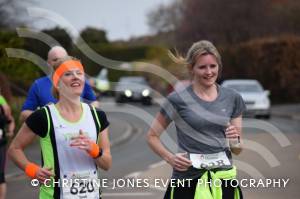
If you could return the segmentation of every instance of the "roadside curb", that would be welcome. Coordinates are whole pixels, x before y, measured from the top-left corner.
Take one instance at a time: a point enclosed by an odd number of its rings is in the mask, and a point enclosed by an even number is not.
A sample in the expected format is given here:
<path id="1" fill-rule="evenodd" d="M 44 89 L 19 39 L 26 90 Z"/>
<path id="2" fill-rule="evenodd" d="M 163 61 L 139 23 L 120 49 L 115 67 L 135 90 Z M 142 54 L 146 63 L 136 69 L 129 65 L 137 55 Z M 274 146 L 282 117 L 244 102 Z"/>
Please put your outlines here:
<path id="1" fill-rule="evenodd" d="M 122 135 L 116 139 L 112 140 L 111 139 L 110 145 L 111 143 L 111 148 L 112 148 L 124 142 L 130 138 L 133 132 L 133 128 L 132 125 L 127 122 L 124 123 L 126 123 L 126 127 L 125 127 L 126 129 L 124 133 L 122 133 Z M 12 174 L 7 174 L 5 175 L 5 179 L 8 180 L 19 177 L 23 175 L 25 176 L 23 171 L 18 171 L 20 172 L 10 173 Z"/>
<path id="2" fill-rule="evenodd" d="M 297 121 L 300 121 L 300 115 L 292 114 L 280 113 L 276 111 L 277 112 L 271 111 L 271 115 L 274 116 L 282 118 L 289 119 Z"/>

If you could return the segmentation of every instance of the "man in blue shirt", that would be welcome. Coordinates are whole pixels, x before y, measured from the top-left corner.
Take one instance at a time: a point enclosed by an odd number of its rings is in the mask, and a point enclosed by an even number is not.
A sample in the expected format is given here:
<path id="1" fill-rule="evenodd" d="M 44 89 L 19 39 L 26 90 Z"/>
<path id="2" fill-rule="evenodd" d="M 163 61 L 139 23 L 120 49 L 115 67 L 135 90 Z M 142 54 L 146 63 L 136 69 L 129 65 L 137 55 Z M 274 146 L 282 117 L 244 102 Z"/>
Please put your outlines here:
<path id="1" fill-rule="evenodd" d="M 53 97 L 52 92 L 51 94 L 52 84 L 51 77 L 47 76 L 45 76 L 34 81 L 29 91 L 25 102 L 24 103 L 22 107 L 22 111 L 20 117 L 20 122 L 24 122 L 29 115 L 37 109 L 37 108 L 42 107 L 50 103 L 56 103 L 57 99 Z M 48 62 L 49 67 L 51 67 L 55 64 L 57 60 L 64 57 L 68 55 L 65 49 L 59 46 L 54 46 L 56 47 L 52 47 L 48 53 L 47 64 Z M 87 81 L 86 80 L 84 89 L 81 98 L 86 102 L 91 103 L 96 106 L 98 106 L 98 103 L 90 85 L 89 85 Z"/>

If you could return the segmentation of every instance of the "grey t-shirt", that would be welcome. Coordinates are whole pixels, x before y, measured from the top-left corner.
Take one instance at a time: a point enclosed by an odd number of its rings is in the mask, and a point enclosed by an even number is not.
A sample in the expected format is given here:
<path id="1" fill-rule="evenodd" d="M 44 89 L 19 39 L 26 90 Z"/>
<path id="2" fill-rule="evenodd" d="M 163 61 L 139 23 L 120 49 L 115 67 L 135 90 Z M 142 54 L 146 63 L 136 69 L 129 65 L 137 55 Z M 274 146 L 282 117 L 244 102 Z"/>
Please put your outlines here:
<path id="1" fill-rule="evenodd" d="M 171 93 L 167 98 L 162 107 L 160 112 L 170 121 L 174 121 L 176 127 L 179 150 L 178 152 L 184 152 L 202 154 L 210 154 L 225 151 L 230 161 L 232 161 L 231 153 L 225 138 L 225 130 L 229 121 L 233 118 L 239 117 L 246 108 L 242 97 L 237 92 L 231 89 L 222 87 L 217 84 L 218 92 L 218 97 L 213 101 L 209 102 L 203 100 L 195 94 L 191 86 L 189 86 L 185 89 L 181 91 Z M 188 171 L 182 172 L 173 169 L 173 174 L 172 178 L 197 178 L 201 176 L 204 171 L 190 167 Z"/>

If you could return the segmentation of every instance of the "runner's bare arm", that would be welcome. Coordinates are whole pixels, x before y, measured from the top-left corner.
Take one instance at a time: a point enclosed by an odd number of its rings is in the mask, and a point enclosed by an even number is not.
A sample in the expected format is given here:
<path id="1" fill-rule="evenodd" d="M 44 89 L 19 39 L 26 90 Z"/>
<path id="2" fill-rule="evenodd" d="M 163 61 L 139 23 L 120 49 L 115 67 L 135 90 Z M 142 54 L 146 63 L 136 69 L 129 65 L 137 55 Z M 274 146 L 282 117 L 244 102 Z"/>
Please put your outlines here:
<path id="1" fill-rule="evenodd" d="M 19 119 L 21 123 L 21 124 L 34 112 L 30 110 L 25 110 L 21 112 Z"/>
<path id="2" fill-rule="evenodd" d="M 6 104 L 2 105 L 2 106 L 4 110 L 4 113 L 6 117 L 9 121 L 8 127 L 7 130 L 7 137 L 11 138 L 13 135 L 15 127 L 15 121 L 13 116 L 12 113 L 10 106 Z"/>
<path id="3" fill-rule="evenodd" d="M 15 138 L 13 140 L 8 150 L 8 153 L 10 157 L 17 165 L 17 166 L 23 170 L 25 170 L 26 165 L 30 162 L 29 161 L 26 157 L 24 151 L 25 148 L 32 143 L 37 136 L 37 135 L 33 133 L 29 127 L 28 127 L 25 122 L 21 127 Z"/>
<path id="4" fill-rule="evenodd" d="M 96 159 L 96 162 L 99 167 L 104 170 L 108 170 L 111 168 L 112 162 L 112 158 L 110 148 L 110 143 L 108 133 L 108 128 L 105 129 L 99 133 L 100 138 L 99 138 L 100 140 L 98 144 L 100 148 L 103 152 L 102 156 Z"/>
<path id="5" fill-rule="evenodd" d="M 235 118 L 230 121 L 230 124 L 226 131 L 226 137 L 230 139 L 239 139 L 239 145 L 231 146 L 231 150 L 235 155 L 239 155 L 242 151 L 242 120 L 242 116 L 238 116 L 240 117 Z M 238 137 L 239 135 L 239 138 Z"/>
<path id="6" fill-rule="evenodd" d="M 158 113 L 151 126 L 147 134 L 147 140 L 149 145 L 155 153 L 156 153 L 160 156 L 167 162 L 175 169 L 180 171 L 184 171 L 188 169 L 192 164 L 190 160 L 189 159 L 185 157 L 186 153 L 182 153 L 174 154 L 172 153 L 164 147 L 160 140 L 160 137 L 162 133 L 163 133 L 170 123 L 170 122 L 166 120 L 165 116 L 164 116 L 160 113 Z"/>

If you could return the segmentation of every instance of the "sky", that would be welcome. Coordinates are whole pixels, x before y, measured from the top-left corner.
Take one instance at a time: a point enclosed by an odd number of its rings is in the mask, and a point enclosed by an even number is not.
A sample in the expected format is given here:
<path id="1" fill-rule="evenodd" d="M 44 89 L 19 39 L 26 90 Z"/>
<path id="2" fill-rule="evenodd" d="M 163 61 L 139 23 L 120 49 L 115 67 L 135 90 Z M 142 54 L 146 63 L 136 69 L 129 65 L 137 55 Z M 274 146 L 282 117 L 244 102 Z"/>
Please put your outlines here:
<path id="1" fill-rule="evenodd" d="M 147 23 L 147 14 L 152 10 L 156 8 L 161 4 L 167 5 L 174 0 L 84 0 L 35 0 L 36 3 L 32 4 L 34 7 L 43 8 L 56 13 L 68 21 L 79 31 L 88 26 L 106 30 L 108 39 L 111 41 L 118 40 L 127 40 L 132 37 L 136 37 L 153 33 Z M 39 29 L 50 28 L 60 24 L 59 22 L 54 23 L 46 19 L 40 19 L 32 18 L 32 26 Z M 74 36 L 76 36 L 75 32 L 69 31 Z"/>

